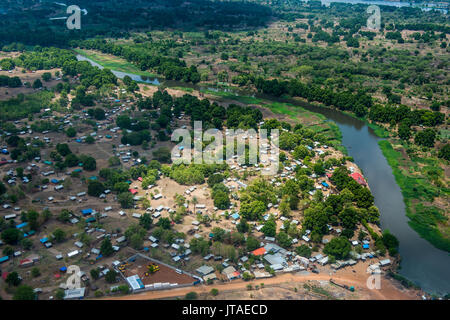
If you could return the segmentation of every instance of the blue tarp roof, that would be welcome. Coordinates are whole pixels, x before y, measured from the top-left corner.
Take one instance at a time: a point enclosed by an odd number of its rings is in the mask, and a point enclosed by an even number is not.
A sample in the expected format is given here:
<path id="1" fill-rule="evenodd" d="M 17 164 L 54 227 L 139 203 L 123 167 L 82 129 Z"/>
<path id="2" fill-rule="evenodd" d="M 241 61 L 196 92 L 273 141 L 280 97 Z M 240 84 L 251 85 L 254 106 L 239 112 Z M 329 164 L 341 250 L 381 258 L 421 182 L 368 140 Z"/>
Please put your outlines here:
<path id="1" fill-rule="evenodd" d="M 15 226 L 17 227 L 15 228 L 20 229 L 24 227 L 29 223 L 25 222 L 23 223 L 22 223 L 18 225 Z"/>
<path id="2" fill-rule="evenodd" d="M 0 263 L 2 263 L 8 260 L 9 260 L 9 256 L 5 256 L 1 258 L 0 259 Z"/>
<path id="3" fill-rule="evenodd" d="M 49 180 L 53 183 L 55 183 L 55 184 L 59 182 L 59 180 L 55 179 L 54 179 Z"/>
<path id="4" fill-rule="evenodd" d="M 369 249 L 369 244 L 363 244 L 363 248 L 365 249 Z"/>
<path id="5" fill-rule="evenodd" d="M 90 208 L 86 209 L 83 209 L 81 210 L 82 214 L 87 215 L 85 214 L 90 214 L 94 211 Z"/>
<path id="6" fill-rule="evenodd" d="M 60 271 L 64 272 L 67 271 L 67 267 L 63 266 L 65 267 L 61 267 L 60 270 Z"/>
<path id="7" fill-rule="evenodd" d="M 235 220 L 239 219 L 240 217 L 241 216 L 237 213 L 235 213 L 230 216 Z"/>
<path id="8" fill-rule="evenodd" d="M 41 239 L 40 240 L 41 243 L 46 243 L 48 240 L 48 238 L 46 237 Z"/>
<path id="9" fill-rule="evenodd" d="M 326 182 L 322 182 L 322 185 L 326 187 L 330 187 L 329 186 Z"/>

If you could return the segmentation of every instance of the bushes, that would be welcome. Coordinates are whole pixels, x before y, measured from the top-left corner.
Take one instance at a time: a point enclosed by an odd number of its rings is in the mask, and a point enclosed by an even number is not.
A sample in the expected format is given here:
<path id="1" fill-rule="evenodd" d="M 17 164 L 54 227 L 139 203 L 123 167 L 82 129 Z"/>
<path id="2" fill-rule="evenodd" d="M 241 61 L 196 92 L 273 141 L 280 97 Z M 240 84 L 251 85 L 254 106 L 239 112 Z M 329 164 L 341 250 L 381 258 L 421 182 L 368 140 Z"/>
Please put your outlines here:
<path id="1" fill-rule="evenodd" d="M 188 166 L 180 165 L 178 166 L 173 166 L 170 174 L 170 178 L 171 178 L 180 184 L 185 185 L 191 185 L 200 184 L 204 183 L 205 177 L 202 171 L 198 165 L 192 165 Z"/>
<path id="2" fill-rule="evenodd" d="M 133 196 L 130 192 L 126 191 L 128 192 L 123 192 L 118 195 L 118 202 L 120 203 L 121 207 L 126 209 L 132 207 L 134 203 Z"/>
<path id="3" fill-rule="evenodd" d="M 18 287 L 13 296 L 13 300 L 36 300 L 36 293 L 34 293 L 34 289 L 30 286 L 26 285 L 23 285 Z"/>
<path id="4" fill-rule="evenodd" d="M 436 136 L 436 132 L 432 129 L 428 128 L 421 131 L 419 131 L 416 135 L 414 139 L 414 141 L 416 144 L 432 148 L 434 145 L 435 140 Z"/>
<path id="5" fill-rule="evenodd" d="M 329 255 L 333 255 L 335 258 L 340 259 L 345 259 L 349 254 L 351 249 L 351 245 L 348 239 L 344 237 L 337 237 L 332 239 L 331 240 L 331 241 L 325 245 L 323 252 Z"/>
<path id="6" fill-rule="evenodd" d="M 88 185 L 88 195 L 96 197 L 98 197 L 104 192 L 105 188 L 103 184 L 101 182 L 97 181 L 90 181 Z"/>
<path id="7" fill-rule="evenodd" d="M 227 187 L 221 183 L 220 184 L 216 184 L 213 188 L 212 193 L 212 197 L 214 201 L 214 206 L 222 210 L 228 209 L 231 203 L 229 197 L 229 192 Z"/>
<path id="8" fill-rule="evenodd" d="M 312 251 L 310 247 L 304 244 L 301 245 L 295 248 L 296 253 L 300 256 L 308 258 L 312 257 L 311 256 Z"/>
<path id="9" fill-rule="evenodd" d="M 185 295 L 185 300 L 194 300 L 198 299 L 198 294 L 195 292 L 190 292 Z"/>

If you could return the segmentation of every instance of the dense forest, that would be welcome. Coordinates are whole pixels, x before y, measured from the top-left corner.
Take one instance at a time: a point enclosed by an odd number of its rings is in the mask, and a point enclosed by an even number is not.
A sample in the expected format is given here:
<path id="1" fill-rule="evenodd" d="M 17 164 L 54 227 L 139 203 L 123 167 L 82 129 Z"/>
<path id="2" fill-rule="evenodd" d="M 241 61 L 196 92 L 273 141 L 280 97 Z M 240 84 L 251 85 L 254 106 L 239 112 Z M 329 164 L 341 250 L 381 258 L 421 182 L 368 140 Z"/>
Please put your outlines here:
<path id="1" fill-rule="evenodd" d="M 66 45 L 70 40 L 87 38 L 101 35 L 111 37 L 127 37 L 131 31 L 167 28 L 181 28 L 187 30 L 202 28 L 213 28 L 230 30 L 236 27 L 257 27 L 265 24 L 272 14 L 270 8 L 258 4 L 241 1 L 235 2 L 224 2 L 204 0 L 192 0 L 188 2 L 180 0 L 100 0 L 96 1 L 82 0 L 76 2 L 81 9 L 86 9 L 88 13 L 82 16 L 82 30 L 67 30 L 64 20 L 50 20 L 50 18 L 62 17 L 66 16 L 66 7 L 51 1 L 25 0 L 21 1 L 15 0 L 0 4 L 0 42 L 1 46 L 14 42 L 19 42 L 29 45 Z"/>

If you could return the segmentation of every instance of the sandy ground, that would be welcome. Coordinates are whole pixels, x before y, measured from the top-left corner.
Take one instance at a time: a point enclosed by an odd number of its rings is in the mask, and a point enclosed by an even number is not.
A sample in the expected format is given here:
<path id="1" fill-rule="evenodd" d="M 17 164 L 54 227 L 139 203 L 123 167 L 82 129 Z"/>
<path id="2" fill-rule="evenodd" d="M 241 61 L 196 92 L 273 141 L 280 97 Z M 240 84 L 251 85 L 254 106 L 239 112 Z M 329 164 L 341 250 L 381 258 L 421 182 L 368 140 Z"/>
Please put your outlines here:
<path id="1" fill-rule="evenodd" d="M 16 68 L 11 74 L 7 71 L 0 71 L 0 75 L 6 75 L 10 77 L 19 77 L 23 83 L 28 82 L 32 84 L 35 80 L 39 78 L 42 82 L 44 87 L 51 88 L 55 86 L 63 80 L 55 80 L 55 71 L 61 71 L 61 69 L 39 70 L 34 73 L 22 73 L 22 68 Z M 38 91 L 37 89 L 29 88 L 23 86 L 18 88 L 0 87 L 0 100 L 5 100 L 16 96 L 21 93 L 26 94 L 34 93 Z M 46 82 L 42 80 L 42 74 L 49 71 L 52 75 L 52 80 Z"/>
<path id="2" fill-rule="evenodd" d="M 138 294 L 119 297 L 108 297 L 104 299 L 117 300 L 140 300 L 161 299 L 179 297 L 183 296 L 187 293 L 193 291 L 199 294 L 206 294 L 213 288 L 217 288 L 219 292 L 239 290 L 246 290 L 249 284 L 254 286 L 263 283 L 265 287 L 282 284 L 302 284 L 308 281 L 327 281 L 331 278 L 339 284 L 351 286 L 355 286 L 355 293 L 350 295 L 349 299 L 378 300 L 404 300 L 419 299 L 418 294 L 411 291 L 401 290 L 392 283 L 384 278 L 381 279 L 381 290 L 371 290 L 366 287 L 367 274 L 347 274 L 344 272 L 331 276 L 328 274 L 309 274 L 305 275 L 299 274 L 283 274 L 272 278 L 260 279 L 246 282 L 242 280 L 236 280 L 232 282 L 223 284 L 215 284 L 211 286 L 207 286 L 203 285 L 199 286 L 160 291 L 150 291 Z M 270 297 L 265 298 L 270 299 Z"/>

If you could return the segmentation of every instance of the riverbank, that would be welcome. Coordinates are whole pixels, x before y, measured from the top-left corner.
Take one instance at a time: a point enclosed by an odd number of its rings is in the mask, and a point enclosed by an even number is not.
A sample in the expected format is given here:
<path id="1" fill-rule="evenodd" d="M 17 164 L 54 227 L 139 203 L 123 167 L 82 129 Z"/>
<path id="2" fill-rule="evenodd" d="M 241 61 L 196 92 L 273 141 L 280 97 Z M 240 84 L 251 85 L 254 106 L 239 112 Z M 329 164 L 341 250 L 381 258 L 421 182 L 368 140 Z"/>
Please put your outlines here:
<path id="1" fill-rule="evenodd" d="M 392 170 L 397 183 L 401 189 L 406 207 L 406 214 L 410 220 L 408 224 L 422 237 L 438 248 L 445 251 L 450 252 L 450 227 L 448 222 L 448 218 L 444 215 L 443 209 L 431 204 L 439 196 L 442 191 L 437 187 L 429 183 L 425 177 L 418 176 L 416 171 L 410 170 L 420 165 L 417 159 L 415 163 L 407 159 L 406 152 L 403 153 L 395 150 L 389 140 L 383 140 L 378 143 Z M 423 167 L 425 172 L 427 167 Z M 446 193 L 448 197 L 448 189 Z M 409 170 L 404 169 L 409 168 Z"/>

